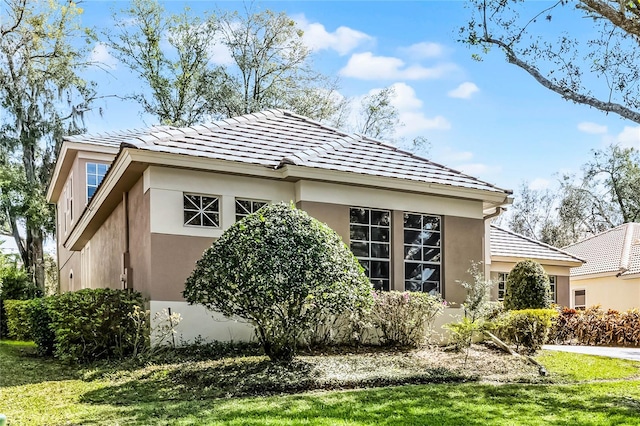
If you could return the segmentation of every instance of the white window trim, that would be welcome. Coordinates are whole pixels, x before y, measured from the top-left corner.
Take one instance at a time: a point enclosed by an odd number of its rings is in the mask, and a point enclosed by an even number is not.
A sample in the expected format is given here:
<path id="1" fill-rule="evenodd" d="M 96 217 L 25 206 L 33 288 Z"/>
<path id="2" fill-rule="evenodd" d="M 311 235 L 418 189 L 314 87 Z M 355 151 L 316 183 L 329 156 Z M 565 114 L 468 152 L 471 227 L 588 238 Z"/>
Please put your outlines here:
<path id="1" fill-rule="evenodd" d="M 587 289 L 585 288 L 575 288 L 577 289 L 572 289 L 571 298 L 571 307 L 574 309 L 584 309 L 588 306 L 587 297 Z M 578 291 L 584 291 L 584 297 L 585 301 L 583 305 L 576 306 L 575 302 L 576 300 L 576 292 L 580 292 Z"/>
<path id="2" fill-rule="evenodd" d="M 424 217 L 438 218 L 439 230 L 430 232 L 438 233 L 440 245 L 437 247 L 440 251 L 440 261 L 436 262 L 432 261 L 413 261 L 405 259 L 403 254 L 403 286 L 406 290 L 406 281 L 407 281 L 404 270 L 407 263 L 412 264 L 429 265 L 438 265 L 440 270 L 438 283 L 436 289 L 436 293 L 442 294 L 443 286 L 442 280 L 443 274 L 443 268 L 444 264 L 443 259 L 443 219 L 441 215 L 427 213 L 413 212 L 402 212 L 404 214 L 420 216 L 422 221 Z M 404 248 L 408 245 L 406 241 L 404 241 L 404 234 L 405 230 L 417 230 L 413 228 L 406 228 L 403 222 L 402 228 L 403 236 L 403 252 L 404 254 Z M 423 242 L 420 249 L 422 253 L 425 246 Z"/>
<path id="3" fill-rule="evenodd" d="M 235 198 L 234 201 L 234 214 L 235 220 L 236 222 L 250 214 L 254 213 L 258 210 L 253 210 L 253 203 L 264 203 L 267 205 L 271 203 L 267 200 L 263 200 L 246 198 Z M 247 214 L 243 214 L 237 213 L 236 209 L 238 205 L 238 201 L 244 201 L 251 202 L 251 208 L 252 212 L 251 212 Z"/>
<path id="4" fill-rule="evenodd" d="M 221 229 L 222 225 L 222 197 L 218 195 L 212 194 L 207 194 L 187 192 L 183 192 L 181 200 L 182 200 L 182 217 L 183 227 L 187 227 L 199 229 Z M 218 205 L 217 212 L 218 218 L 218 222 L 217 226 L 209 226 L 193 224 L 188 224 L 184 222 L 184 211 L 185 213 L 184 202 L 185 196 L 195 196 L 199 197 L 216 198 Z M 188 209 L 192 211 L 196 209 L 194 209 Z M 202 212 L 198 213 L 202 215 Z"/>
<path id="5" fill-rule="evenodd" d="M 355 240 L 349 239 L 350 250 L 352 242 L 361 242 L 369 244 L 369 256 L 355 256 L 359 260 L 369 262 L 368 278 L 371 280 L 370 274 L 371 272 L 371 262 L 388 262 L 389 266 L 388 268 L 389 276 L 385 278 L 378 278 L 388 281 L 389 285 L 389 291 L 393 290 L 393 266 L 392 262 L 393 252 L 392 242 L 393 238 L 393 214 L 392 210 L 379 208 L 370 207 L 350 206 L 349 209 L 360 209 L 369 211 L 369 220 L 368 224 L 354 223 L 351 222 L 351 215 L 349 212 L 349 220 L 350 234 L 352 225 L 359 226 L 367 226 L 369 229 L 369 237 L 368 241 L 360 240 Z M 371 210 L 388 212 L 389 216 L 389 222 L 388 226 L 371 225 Z M 371 249 L 370 245 L 373 243 L 380 244 L 388 244 L 389 248 L 389 258 L 383 258 L 371 257 Z M 389 232 L 389 242 L 371 241 L 371 227 L 388 228 Z"/>
<path id="6" fill-rule="evenodd" d="M 85 164 L 85 195 L 85 199 L 86 203 L 85 206 L 89 204 L 90 200 L 88 192 L 90 186 L 88 180 L 89 173 L 88 168 L 90 164 L 96 164 L 96 177 L 100 176 L 99 175 L 98 171 L 98 165 L 105 165 L 106 167 L 105 175 L 99 180 L 95 186 L 96 190 L 100 185 L 102 181 L 108 172 L 110 165 L 103 163 L 90 161 Z M 95 185 L 91 185 L 92 188 Z"/>

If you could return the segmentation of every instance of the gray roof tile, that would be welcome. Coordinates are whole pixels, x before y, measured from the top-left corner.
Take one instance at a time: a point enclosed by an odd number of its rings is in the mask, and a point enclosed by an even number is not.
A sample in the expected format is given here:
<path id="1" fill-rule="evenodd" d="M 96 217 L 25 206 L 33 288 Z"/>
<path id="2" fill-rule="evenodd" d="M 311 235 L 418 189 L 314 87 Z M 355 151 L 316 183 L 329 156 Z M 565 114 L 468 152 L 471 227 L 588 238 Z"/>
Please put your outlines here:
<path id="1" fill-rule="evenodd" d="M 583 261 L 580 257 L 557 248 L 502 228 L 492 224 L 490 227 L 490 241 L 491 257 L 495 256 L 514 257 L 524 259 L 534 259 L 552 261 L 582 262 Z"/>
<path id="2" fill-rule="evenodd" d="M 318 169 L 342 171 L 366 175 L 382 176 L 507 194 L 512 192 L 396 148 L 391 145 L 356 134 L 349 134 L 287 111 L 279 110 L 270 110 L 183 129 L 166 126 L 158 126 L 147 129 L 95 135 L 90 134 L 67 137 L 69 141 L 94 143 L 125 144 L 139 149 L 256 164 L 275 169 L 288 164 Z"/>

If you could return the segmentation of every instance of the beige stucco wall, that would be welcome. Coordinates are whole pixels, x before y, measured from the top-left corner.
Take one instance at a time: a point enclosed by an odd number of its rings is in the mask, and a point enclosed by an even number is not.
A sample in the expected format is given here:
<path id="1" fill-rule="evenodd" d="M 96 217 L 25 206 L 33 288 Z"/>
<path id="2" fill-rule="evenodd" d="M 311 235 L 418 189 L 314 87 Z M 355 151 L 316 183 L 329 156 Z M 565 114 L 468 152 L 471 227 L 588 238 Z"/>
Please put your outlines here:
<path id="1" fill-rule="evenodd" d="M 123 287 L 120 278 L 122 270 L 122 255 L 126 248 L 124 225 L 125 216 L 124 203 L 120 203 L 90 240 L 90 283 L 83 283 L 83 287 L 88 285 L 92 288 L 106 288 L 119 289 Z"/>
<path id="2" fill-rule="evenodd" d="M 150 194 L 144 191 L 143 179 L 141 177 L 136 184 L 130 189 L 128 198 L 129 208 L 129 251 L 130 267 L 128 281 L 129 279 L 129 287 L 141 292 L 145 297 L 149 297 L 152 288 L 151 271 L 151 245 L 150 222 Z"/>
<path id="3" fill-rule="evenodd" d="M 573 292 L 577 290 L 586 290 L 586 306 L 592 306 L 598 304 L 605 310 L 612 309 L 623 311 L 634 308 L 640 308 L 640 279 L 623 279 L 613 276 L 588 279 L 576 279 L 575 277 L 571 279 L 571 307 L 574 307 Z"/>
<path id="4" fill-rule="evenodd" d="M 65 263 L 60 268 L 59 276 L 60 278 L 60 291 L 62 292 L 80 290 L 81 288 L 81 267 L 80 252 L 70 252 L 70 256 L 68 256 Z M 73 275 L 73 279 L 70 278 L 71 274 Z"/>
<path id="5" fill-rule="evenodd" d="M 556 303 L 561 306 L 570 306 L 570 289 L 569 285 L 570 279 L 570 268 L 565 266 L 547 265 L 549 264 L 540 263 L 547 275 L 557 276 L 556 287 Z M 493 281 L 497 281 L 499 272 L 508 273 L 512 270 L 516 263 L 516 262 L 500 262 L 491 262 L 491 272 L 490 276 Z M 496 284 L 492 290 L 492 299 L 497 300 L 498 289 Z"/>
<path id="6" fill-rule="evenodd" d="M 297 203 L 297 208 L 301 209 L 308 213 L 309 215 L 326 224 L 342 237 L 342 240 L 348 245 L 350 241 L 349 220 L 349 206 L 330 203 L 321 203 L 309 201 L 301 201 Z"/>
<path id="7" fill-rule="evenodd" d="M 445 216 L 443 220 L 443 257 L 444 261 L 443 274 L 444 289 L 443 296 L 448 302 L 457 303 L 462 303 L 466 297 L 465 289 L 455 281 L 470 281 L 471 277 L 468 272 L 472 261 L 479 262 L 484 261 L 484 221 L 480 219 L 474 219 L 450 216 Z"/>

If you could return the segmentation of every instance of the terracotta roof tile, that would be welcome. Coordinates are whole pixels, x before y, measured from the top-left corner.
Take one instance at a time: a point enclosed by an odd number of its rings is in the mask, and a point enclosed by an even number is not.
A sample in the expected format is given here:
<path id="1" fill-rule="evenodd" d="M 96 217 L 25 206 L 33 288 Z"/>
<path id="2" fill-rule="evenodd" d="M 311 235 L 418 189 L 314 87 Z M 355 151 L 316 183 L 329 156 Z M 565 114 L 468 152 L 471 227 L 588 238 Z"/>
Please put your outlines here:
<path id="1" fill-rule="evenodd" d="M 571 275 L 577 276 L 612 273 L 618 274 L 622 276 L 640 273 L 640 223 L 626 223 L 564 248 L 567 251 L 585 259 L 586 263 L 582 267 L 572 268 Z"/>

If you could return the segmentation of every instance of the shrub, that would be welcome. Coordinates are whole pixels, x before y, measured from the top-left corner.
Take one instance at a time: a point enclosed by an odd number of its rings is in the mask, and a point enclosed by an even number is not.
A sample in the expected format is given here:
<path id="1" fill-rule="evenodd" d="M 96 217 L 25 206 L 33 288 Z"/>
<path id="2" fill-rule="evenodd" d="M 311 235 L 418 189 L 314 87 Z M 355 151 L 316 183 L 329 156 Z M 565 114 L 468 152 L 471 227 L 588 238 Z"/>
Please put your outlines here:
<path id="1" fill-rule="evenodd" d="M 64 361 L 75 362 L 84 362 L 102 358 L 120 358 L 133 353 L 136 349 L 135 345 L 141 342 L 137 333 L 140 327 L 130 318 L 136 311 L 144 306 L 142 297 L 139 293 L 107 289 L 86 289 L 75 292 L 64 293 L 58 296 L 51 297 L 48 312 L 51 316 L 51 328 L 55 335 L 55 344 L 54 355 Z"/>
<path id="2" fill-rule="evenodd" d="M 333 315 L 344 315 L 347 311 L 365 309 L 371 304 L 371 286 L 356 258 L 333 230 L 294 207 L 283 203 L 264 207 L 234 224 L 205 252 L 188 280 L 183 294 L 188 302 L 202 304 L 209 309 L 221 312 L 227 316 L 237 316 L 247 320 L 255 326 L 257 339 L 272 360 L 290 361 L 295 354 L 297 342 L 320 321 Z"/>
<path id="3" fill-rule="evenodd" d="M 39 355 L 44 356 L 52 355 L 54 350 L 55 333 L 52 327 L 52 320 L 50 312 L 50 305 L 52 298 L 43 298 L 33 299 L 28 302 L 29 319 L 30 325 L 31 337 L 37 347 L 37 351 Z"/>
<path id="4" fill-rule="evenodd" d="M 7 336 L 12 339 L 19 340 L 32 340 L 31 323 L 30 318 L 29 301 L 25 300 L 5 300 L 3 303 L 5 310 L 5 317 L 7 328 Z"/>
<path id="5" fill-rule="evenodd" d="M 388 292 L 373 292 L 374 303 L 369 316 L 372 325 L 381 344 L 417 347 L 425 343 L 428 332 L 431 328 L 436 317 L 442 313 L 444 306 L 442 299 L 438 296 L 416 292 L 405 292 L 392 291 Z"/>
<path id="6" fill-rule="evenodd" d="M 514 310 L 506 313 L 498 328 L 498 332 L 501 337 L 509 343 L 515 344 L 518 351 L 522 346 L 528 353 L 533 353 L 540 349 L 546 342 L 549 337 L 552 325 L 552 319 L 557 315 L 557 311 L 553 309 L 528 309 L 524 310 Z"/>
<path id="7" fill-rule="evenodd" d="M 466 297 L 464 302 L 461 306 L 464 311 L 464 316 L 461 321 L 454 323 L 450 323 L 444 326 L 451 331 L 452 342 L 457 350 L 470 347 L 474 336 L 482 336 L 484 331 L 493 329 L 493 324 L 490 319 L 496 315 L 496 310 L 501 308 L 499 304 L 497 305 L 489 300 L 490 296 L 490 292 L 494 284 L 491 280 L 486 280 L 481 269 L 481 263 L 473 262 L 468 272 L 474 280 L 470 283 L 464 281 L 460 282 L 461 286 L 466 290 Z"/>
<path id="8" fill-rule="evenodd" d="M 623 312 L 612 310 L 604 311 L 598 306 L 594 306 L 582 311 L 565 308 L 561 310 L 555 322 L 553 338 L 557 343 L 574 343 L 590 345 L 640 346 L 640 310 L 634 309 Z"/>
<path id="9" fill-rule="evenodd" d="M 508 276 L 506 284 L 506 290 L 504 300 L 504 307 L 508 310 L 537 309 L 548 309 L 551 305 L 550 285 L 548 276 L 540 264 L 532 260 L 524 260 L 516 264 Z"/>
<path id="10" fill-rule="evenodd" d="M 8 335 L 7 320 L 3 301 L 12 300 L 26 300 L 42 296 L 41 291 L 32 283 L 24 270 L 20 268 L 5 255 L 0 254 L 0 338 Z"/>

